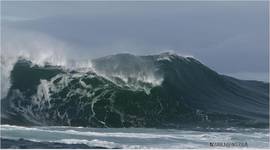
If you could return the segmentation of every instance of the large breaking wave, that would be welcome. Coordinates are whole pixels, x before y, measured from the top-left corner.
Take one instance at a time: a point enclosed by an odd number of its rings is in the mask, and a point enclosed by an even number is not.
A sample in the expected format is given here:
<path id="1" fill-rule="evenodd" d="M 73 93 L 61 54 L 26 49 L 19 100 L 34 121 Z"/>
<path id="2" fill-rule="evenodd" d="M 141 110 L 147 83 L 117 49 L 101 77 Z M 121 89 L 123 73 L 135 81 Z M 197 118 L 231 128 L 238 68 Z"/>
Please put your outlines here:
<path id="1" fill-rule="evenodd" d="M 10 77 L 11 84 L 6 97 L 2 98 L 2 123 L 25 125 L 62 125 L 81 126 L 104 127 L 172 127 L 201 126 L 247 126 L 268 127 L 269 97 L 268 92 L 269 84 L 255 81 L 244 81 L 221 75 L 210 69 L 193 58 L 180 56 L 168 53 L 164 53 L 159 55 L 140 56 L 136 56 L 129 54 L 123 54 L 113 55 L 96 59 L 89 61 L 77 62 L 71 61 L 64 64 L 56 64 L 52 62 L 48 62 L 41 65 L 22 57 L 15 62 L 11 70 Z"/>

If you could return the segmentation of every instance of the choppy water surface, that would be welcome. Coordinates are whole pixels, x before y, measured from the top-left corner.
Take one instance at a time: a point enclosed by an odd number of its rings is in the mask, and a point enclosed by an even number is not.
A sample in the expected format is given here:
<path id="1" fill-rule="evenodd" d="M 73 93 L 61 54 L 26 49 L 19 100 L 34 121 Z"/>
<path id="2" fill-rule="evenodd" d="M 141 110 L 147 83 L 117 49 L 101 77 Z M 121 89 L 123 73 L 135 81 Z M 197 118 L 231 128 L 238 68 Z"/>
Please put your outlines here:
<path id="1" fill-rule="evenodd" d="M 211 143 L 247 143 L 249 148 L 269 148 L 269 129 L 242 128 L 228 128 L 224 129 L 216 128 L 212 128 L 204 129 L 198 128 L 190 130 L 162 129 L 129 128 L 95 128 L 73 127 L 54 126 L 46 127 L 28 127 L 5 125 L 1 125 L 1 137 L 8 139 L 19 139 L 21 138 L 38 142 L 56 142 L 68 144 L 85 144 L 89 146 L 100 146 L 110 148 L 209 148 Z"/>

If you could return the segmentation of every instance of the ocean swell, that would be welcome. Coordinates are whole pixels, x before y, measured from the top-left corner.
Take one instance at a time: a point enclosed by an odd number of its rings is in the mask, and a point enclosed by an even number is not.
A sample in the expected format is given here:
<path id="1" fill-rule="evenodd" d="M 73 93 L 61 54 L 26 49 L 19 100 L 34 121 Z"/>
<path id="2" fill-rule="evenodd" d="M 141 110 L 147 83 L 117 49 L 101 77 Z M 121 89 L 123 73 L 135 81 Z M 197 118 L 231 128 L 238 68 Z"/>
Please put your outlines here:
<path id="1" fill-rule="evenodd" d="M 269 84 L 255 81 L 242 81 L 226 76 L 220 75 L 193 58 L 180 56 L 173 54 L 165 53 L 160 55 L 136 56 L 129 54 L 123 54 L 113 55 L 92 60 L 78 62 L 70 61 L 61 65 L 51 62 L 47 62 L 41 65 L 21 57 L 17 60 L 12 69 L 10 78 L 11 86 L 6 97 L 2 99 L 3 111 L 2 122 L 12 124 L 56 125 L 75 126 L 108 127 L 173 127 L 196 126 L 251 126 L 262 127 L 268 125 L 268 100 L 269 96 L 267 93 Z"/>

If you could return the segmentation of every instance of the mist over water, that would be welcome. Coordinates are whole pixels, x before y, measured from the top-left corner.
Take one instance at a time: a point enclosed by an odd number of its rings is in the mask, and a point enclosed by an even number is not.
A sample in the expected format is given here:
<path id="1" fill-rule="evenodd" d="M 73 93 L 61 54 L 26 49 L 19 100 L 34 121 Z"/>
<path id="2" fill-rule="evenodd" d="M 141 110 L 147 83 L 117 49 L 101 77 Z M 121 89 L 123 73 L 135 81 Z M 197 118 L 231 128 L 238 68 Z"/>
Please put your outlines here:
<path id="1" fill-rule="evenodd" d="M 8 29 L 2 34 L 4 35 L 3 44 L 1 48 L 1 99 L 7 95 L 10 84 L 10 73 L 18 59 L 21 58 L 32 61 L 33 65 L 43 66 L 49 64 L 56 66 L 60 66 L 64 68 L 73 70 L 77 70 L 82 72 L 93 71 L 111 80 L 114 80 L 114 78 L 120 78 L 127 82 L 129 78 L 138 78 L 135 80 L 141 81 L 155 85 L 160 85 L 163 77 L 156 77 L 153 73 L 154 71 L 153 64 L 149 64 L 147 69 L 146 67 L 143 72 L 136 72 L 136 70 L 128 74 L 124 74 L 120 72 L 116 72 L 112 70 L 109 72 L 103 69 L 99 70 L 95 69 L 92 60 L 96 59 L 96 55 L 83 56 L 83 59 L 80 58 L 81 54 L 76 53 L 76 51 L 70 49 L 73 47 L 69 45 L 64 42 L 43 33 L 31 31 L 18 30 L 10 28 L 6 28 Z M 175 53 L 175 50 L 163 50 L 160 52 L 166 52 Z M 193 56 L 178 54 L 187 57 L 191 57 Z M 115 64 L 114 68 L 118 66 Z M 133 66 L 126 66 L 131 68 Z M 135 86 L 134 86 L 134 88 L 140 88 Z"/>

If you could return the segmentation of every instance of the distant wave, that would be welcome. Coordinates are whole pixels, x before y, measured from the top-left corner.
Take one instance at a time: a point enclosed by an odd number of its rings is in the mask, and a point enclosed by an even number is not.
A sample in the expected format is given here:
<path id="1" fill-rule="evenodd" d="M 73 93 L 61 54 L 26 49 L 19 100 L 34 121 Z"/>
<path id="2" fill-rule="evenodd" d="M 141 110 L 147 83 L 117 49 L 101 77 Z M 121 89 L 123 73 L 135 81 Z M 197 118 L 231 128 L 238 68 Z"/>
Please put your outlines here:
<path id="1" fill-rule="evenodd" d="M 23 125 L 57 125 L 80 126 L 103 127 L 174 127 L 197 126 L 239 126 L 268 127 L 269 97 L 268 90 L 270 84 L 256 81 L 244 81 L 221 75 L 210 69 L 192 57 L 185 57 L 169 53 L 163 53 L 159 55 L 137 56 L 129 54 L 121 54 L 113 55 L 87 61 L 78 62 L 72 61 L 68 62 L 63 65 L 50 61 L 39 64 L 27 59 L 23 57 L 18 58 L 10 71 L 10 79 L 11 83 L 6 97 L 2 98 L 3 111 L 1 118 L 3 123 Z"/>

